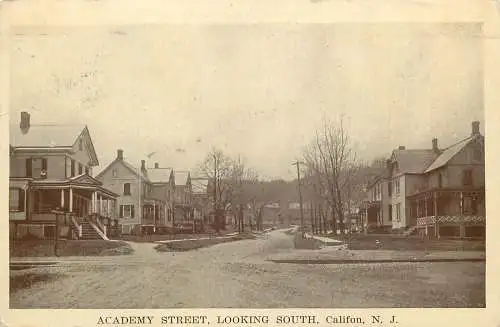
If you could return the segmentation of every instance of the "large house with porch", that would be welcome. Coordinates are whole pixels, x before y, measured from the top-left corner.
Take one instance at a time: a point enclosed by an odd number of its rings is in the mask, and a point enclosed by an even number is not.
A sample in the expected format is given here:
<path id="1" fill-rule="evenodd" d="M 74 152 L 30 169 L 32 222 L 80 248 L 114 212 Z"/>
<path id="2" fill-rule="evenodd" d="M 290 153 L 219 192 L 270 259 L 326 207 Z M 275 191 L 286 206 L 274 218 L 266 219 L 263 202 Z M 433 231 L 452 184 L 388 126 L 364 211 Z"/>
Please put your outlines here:
<path id="1" fill-rule="evenodd" d="M 99 163 L 88 128 L 83 125 L 47 125 L 31 124 L 30 114 L 22 111 L 20 126 L 10 126 L 10 147 L 9 208 L 10 238 L 17 239 L 25 237 L 51 238 L 56 235 L 74 239 L 108 239 L 116 229 L 117 225 L 115 208 L 118 194 L 107 188 L 99 181 L 92 177 L 92 171 Z"/>
<path id="2" fill-rule="evenodd" d="M 157 228 L 160 233 L 165 232 L 173 227 L 174 203 L 175 185 L 175 181 L 173 169 L 160 167 L 158 163 L 154 163 L 154 168 L 147 168 L 147 176 L 152 185 L 151 194 L 154 198 L 162 199 L 165 205 L 164 214 L 162 217 L 163 221 L 159 224 Z"/>
<path id="3" fill-rule="evenodd" d="M 158 229 L 166 227 L 166 213 L 168 213 L 167 202 L 163 195 L 159 194 L 153 190 L 155 186 L 148 176 L 145 160 L 142 160 L 140 167 L 134 166 L 125 160 L 123 149 L 118 149 L 116 158 L 104 169 L 99 173 L 96 177 L 104 186 L 119 195 L 117 202 L 117 209 L 122 233 L 127 234 L 131 234 L 154 233 Z"/>
<path id="4" fill-rule="evenodd" d="M 432 139 L 432 148 L 424 150 L 408 150 L 403 147 L 394 150 L 387 164 L 388 173 L 387 188 L 389 198 L 387 202 L 381 204 L 387 207 L 392 223 L 393 230 L 403 230 L 406 235 L 416 232 L 421 235 L 436 237 L 444 236 L 459 237 L 483 237 L 485 233 L 485 169 L 484 136 L 480 134 L 479 122 L 475 121 L 472 125 L 471 135 L 444 149 L 439 148 L 437 139 Z"/>

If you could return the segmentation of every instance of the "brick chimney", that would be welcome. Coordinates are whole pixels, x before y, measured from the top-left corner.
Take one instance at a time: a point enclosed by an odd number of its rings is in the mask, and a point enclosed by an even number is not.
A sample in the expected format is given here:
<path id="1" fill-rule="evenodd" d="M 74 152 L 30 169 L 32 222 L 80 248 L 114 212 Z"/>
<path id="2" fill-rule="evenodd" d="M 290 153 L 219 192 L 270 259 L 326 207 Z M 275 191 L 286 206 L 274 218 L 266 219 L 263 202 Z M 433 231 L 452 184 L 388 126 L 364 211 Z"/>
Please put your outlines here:
<path id="1" fill-rule="evenodd" d="M 437 138 L 433 138 L 432 141 L 432 147 L 433 151 L 438 152 L 439 152 L 438 141 L 438 139 Z"/>
<path id="2" fill-rule="evenodd" d="M 30 126 L 30 114 L 27 112 L 24 111 L 22 112 L 21 113 L 20 128 L 23 134 L 24 134 L 28 133 Z"/>
<path id="3" fill-rule="evenodd" d="M 473 136 L 475 135 L 479 135 L 480 133 L 480 122 L 478 121 L 473 121 L 471 125 L 472 129 L 471 135 Z"/>
<path id="4" fill-rule="evenodd" d="M 117 152 L 117 159 L 119 160 L 123 160 L 123 151 L 122 149 L 118 149 Z"/>
<path id="5" fill-rule="evenodd" d="M 155 168 L 159 168 L 159 164 L 156 162 L 154 165 Z"/>
<path id="6" fill-rule="evenodd" d="M 398 149 L 401 150 L 405 150 L 406 149 L 405 146 L 399 146 Z"/>

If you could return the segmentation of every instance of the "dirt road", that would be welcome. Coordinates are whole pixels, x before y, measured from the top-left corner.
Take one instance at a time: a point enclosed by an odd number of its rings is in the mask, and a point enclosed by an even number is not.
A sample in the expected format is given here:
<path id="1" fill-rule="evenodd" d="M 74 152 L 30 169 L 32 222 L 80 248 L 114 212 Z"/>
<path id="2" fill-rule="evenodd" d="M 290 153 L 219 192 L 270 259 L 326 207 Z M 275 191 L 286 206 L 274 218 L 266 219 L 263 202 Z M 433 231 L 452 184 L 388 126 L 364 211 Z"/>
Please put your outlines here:
<path id="1" fill-rule="evenodd" d="M 216 307 L 235 308 L 322 307 L 484 307 L 484 263 L 409 263 L 385 264 L 317 265 L 277 264 L 265 260 L 269 255 L 289 250 L 292 246 L 292 237 L 276 230 L 262 239 L 241 241 L 222 244 L 190 252 L 172 253 L 157 253 L 151 243 L 131 243 L 135 250 L 133 255 L 101 258 L 77 259 L 66 259 L 57 267 L 34 269 L 33 273 L 47 277 L 30 287 L 11 292 L 10 308 L 177 308 Z"/>

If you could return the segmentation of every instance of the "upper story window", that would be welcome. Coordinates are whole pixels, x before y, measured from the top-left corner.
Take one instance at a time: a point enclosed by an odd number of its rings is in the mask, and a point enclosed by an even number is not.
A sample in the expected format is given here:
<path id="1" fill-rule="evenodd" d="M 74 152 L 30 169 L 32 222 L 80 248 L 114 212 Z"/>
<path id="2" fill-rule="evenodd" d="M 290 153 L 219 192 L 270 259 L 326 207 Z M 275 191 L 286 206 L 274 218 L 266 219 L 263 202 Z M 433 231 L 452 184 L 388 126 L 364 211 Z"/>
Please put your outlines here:
<path id="1" fill-rule="evenodd" d="M 395 194 L 399 194 L 400 192 L 400 180 L 401 179 L 397 178 L 393 181 L 394 183 L 394 192 Z"/>
<path id="2" fill-rule="evenodd" d="M 481 161 L 483 158 L 483 154 L 481 148 L 479 146 L 475 146 L 473 149 L 473 160 L 477 161 Z"/>
<path id="3" fill-rule="evenodd" d="M 123 195 L 131 195 L 131 184 L 129 183 L 124 183 L 123 188 Z"/>
<path id="4" fill-rule="evenodd" d="M 78 165 L 78 173 L 79 175 L 83 174 L 83 166 L 80 162 Z"/>
<path id="5" fill-rule="evenodd" d="M 442 183 L 443 185 L 442 180 L 442 175 L 440 172 L 438 175 L 438 188 L 442 188 Z"/>
<path id="6" fill-rule="evenodd" d="M 90 170 L 88 166 L 86 166 L 85 169 L 85 174 L 90 175 Z"/>
<path id="7" fill-rule="evenodd" d="M 117 177 L 118 175 L 118 171 L 116 168 L 112 170 L 112 175 L 113 177 Z"/>
<path id="8" fill-rule="evenodd" d="M 388 187 L 388 195 L 391 196 L 392 196 L 392 183 L 390 182 L 387 183 Z"/>
<path id="9" fill-rule="evenodd" d="M 76 164 L 74 159 L 71 159 L 71 177 L 74 177 L 75 175 L 75 166 Z"/>
<path id="10" fill-rule="evenodd" d="M 472 170 L 464 170 L 463 173 L 462 178 L 462 182 L 463 186 L 472 186 L 473 184 L 473 179 Z"/>
<path id="11" fill-rule="evenodd" d="M 47 158 L 30 158 L 26 159 L 26 176 L 28 177 L 39 178 L 46 178 L 47 176 Z"/>

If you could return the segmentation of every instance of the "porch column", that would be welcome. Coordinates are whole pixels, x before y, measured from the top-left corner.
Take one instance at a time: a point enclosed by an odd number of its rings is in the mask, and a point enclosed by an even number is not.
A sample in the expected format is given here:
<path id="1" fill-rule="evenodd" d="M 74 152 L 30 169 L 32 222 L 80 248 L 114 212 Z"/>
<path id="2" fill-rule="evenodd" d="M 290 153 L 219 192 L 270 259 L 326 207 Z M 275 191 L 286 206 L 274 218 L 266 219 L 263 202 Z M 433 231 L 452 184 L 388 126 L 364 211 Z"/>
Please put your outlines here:
<path id="1" fill-rule="evenodd" d="M 98 213 L 102 215 L 102 195 L 99 193 L 97 193 L 98 199 Z"/>
<path id="2" fill-rule="evenodd" d="M 416 204 L 416 218 L 420 218 L 420 209 L 421 211 L 420 205 L 420 201 L 417 197 Z"/>
<path id="3" fill-rule="evenodd" d="M 434 204 L 434 216 L 438 216 L 438 212 L 436 211 L 438 211 L 437 200 L 437 192 L 434 192 L 433 196 Z"/>
<path id="4" fill-rule="evenodd" d="M 154 224 L 153 230 L 155 233 L 156 229 L 156 204 L 154 201 L 153 206 L 153 226 Z"/>
<path id="5" fill-rule="evenodd" d="M 65 190 L 63 189 L 61 189 L 61 208 L 64 208 L 65 203 L 64 199 L 65 201 Z"/>
<path id="6" fill-rule="evenodd" d="M 92 214 L 96 213 L 96 192 L 94 192 L 96 191 L 92 192 L 91 197 L 91 212 Z"/>
<path id="7" fill-rule="evenodd" d="M 69 212 L 73 212 L 73 190 L 71 186 L 69 189 Z"/>
<path id="8" fill-rule="evenodd" d="M 423 216 L 427 217 L 428 215 L 428 198 L 426 193 L 424 200 L 425 215 Z"/>
<path id="9" fill-rule="evenodd" d="M 463 192 L 460 192 L 460 215 L 463 215 L 464 211 L 464 205 Z"/>

